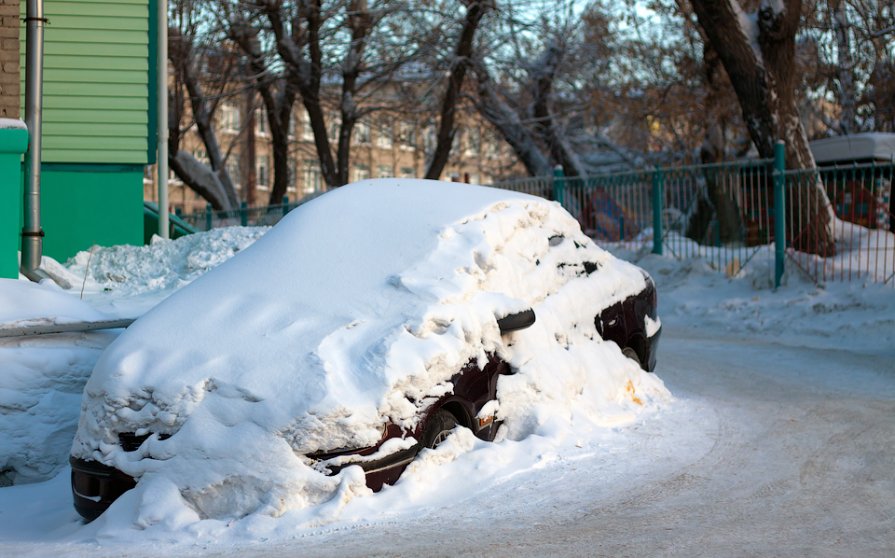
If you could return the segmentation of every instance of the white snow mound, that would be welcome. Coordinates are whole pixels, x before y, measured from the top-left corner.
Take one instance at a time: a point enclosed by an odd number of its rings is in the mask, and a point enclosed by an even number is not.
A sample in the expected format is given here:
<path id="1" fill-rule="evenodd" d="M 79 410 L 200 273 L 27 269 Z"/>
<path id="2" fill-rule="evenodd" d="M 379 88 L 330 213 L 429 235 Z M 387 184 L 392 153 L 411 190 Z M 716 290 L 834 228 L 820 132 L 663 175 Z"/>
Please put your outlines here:
<path id="1" fill-rule="evenodd" d="M 530 196 L 482 187 L 415 180 L 386 179 L 361 182 L 335 190 L 293 211 L 263 237 L 223 265 L 180 290 L 135 323 L 103 353 L 87 385 L 73 455 L 106 463 L 140 479 L 140 493 L 152 486 L 175 486 L 181 495 L 163 512 L 136 496 L 124 498 L 112 507 L 136 506 L 136 523 L 164 523 L 174 517 L 234 518 L 257 512 L 274 516 L 326 500 L 341 500 L 368 492 L 355 466 L 329 478 L 310 468 L 304 455 L 312 451 L 375 445 L 387 420 L 410 429 L 423 408 L 450 388 L 449 379 L 467 362 L 494 352 L 510 363 L 516 374 L 499 378 L 498 413 L 511 439 L 628 423 L 653 402 L 669 398 L 661 381 L 625 358 L 614 344 L 601 341 L 594 327 L 595 312 L 644 289 L 646 278 L 639 269 L 596 247 L 559 205 Z M 495 317 L 532 307 L 538 320 L 530 329 L 501 337 Z M 124 452 L 117 440 L 120 432 L 155 433 L 136 452 Z M 573 268 L 586 261 L 596 263 L 598 270 L 586 276 Z"/>

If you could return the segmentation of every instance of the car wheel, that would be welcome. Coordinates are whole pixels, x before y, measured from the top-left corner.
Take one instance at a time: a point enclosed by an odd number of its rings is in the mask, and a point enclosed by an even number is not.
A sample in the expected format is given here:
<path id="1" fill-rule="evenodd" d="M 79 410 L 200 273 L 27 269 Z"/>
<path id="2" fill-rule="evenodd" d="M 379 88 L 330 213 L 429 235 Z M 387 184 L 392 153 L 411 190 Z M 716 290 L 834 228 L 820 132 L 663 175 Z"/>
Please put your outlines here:
<path id="1" fill-rule="evenodd" d="M 633 348 L 629 347 L 622 348 L 622 352 L 627 358 L 634 360 L 642 369 L 642 364 L 639 357 L 637 353 Z"/>
<path id="2" fill-rule="evenodd" d="M 448 437 L 453 430 L 459 423 L 453 414 L 446 410 L 440 409 L 430 418 L 423 434 L 423 446 L 429 448 L 435 448 Z"/>

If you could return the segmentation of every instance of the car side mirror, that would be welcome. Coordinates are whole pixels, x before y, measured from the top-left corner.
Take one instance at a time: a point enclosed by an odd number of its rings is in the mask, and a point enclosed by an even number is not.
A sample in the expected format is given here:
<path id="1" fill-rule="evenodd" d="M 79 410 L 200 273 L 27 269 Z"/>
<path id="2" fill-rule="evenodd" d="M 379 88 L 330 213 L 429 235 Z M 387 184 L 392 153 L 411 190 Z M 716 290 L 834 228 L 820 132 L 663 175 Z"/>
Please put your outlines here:
<path id="1" fill-rule="evenodd" d="M 501 334 L 505 334 L 527 328 L 534 324 L 536 319 L 535 312 L 531 309 L 527 309 L 523 311 L 510 314 L 496 320 Z"/>

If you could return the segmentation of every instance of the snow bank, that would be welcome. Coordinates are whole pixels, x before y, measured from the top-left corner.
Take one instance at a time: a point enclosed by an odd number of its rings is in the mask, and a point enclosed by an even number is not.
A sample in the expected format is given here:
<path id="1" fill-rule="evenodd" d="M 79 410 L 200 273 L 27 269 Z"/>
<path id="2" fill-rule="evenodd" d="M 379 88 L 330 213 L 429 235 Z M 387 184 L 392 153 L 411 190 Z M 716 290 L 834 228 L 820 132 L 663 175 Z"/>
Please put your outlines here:
<path id="1" fill-rule="evenodd" d="M 63 465 L 75 430 L 82 389 L 98 355 L 111 339 L 107 334 L 71 334 L 42 338 L 18 339 L 0 337 L 0 485 L 43 480 L 54 476 Z M 0 278 L 0 326 L 9 327 L 103 319 L 107 317 L 70 294 L 49 283 L 40 284 Z"/>
<path id="2" fill-rule="evenodd" d="M 783 343 L 819 348 L 826 348 L 847 338 L 849 347 L 874 354 L 895 345 L 895 298 L 891 284 L 876 283 L 871 280 L 831 281 L 818 285 L 787 258 L 781 289 L 773 289 L 774 254 L 771 247 L 760 247 L 751 258 L 736 258 L 730 250 L 706 247 L 682 246 L 684 239 L 675 238 L 680 253 L 692 253 L 693 257 L 679 261 L 669 254 L 658 256 L 646 249 L 632 251 L 619 246 L 608 247 L 618 256 L 634 262 L 648 271 L 656 282 L 659 293 L 659 313 L 665 323 L 677 329 L 694 329 L 778 340 Z M 866 247 L 855 244 L 855 251 L 843 250 L 826 264 L 847 266 L 851 262 L 860 269 L 867 269 L 863 260 Z"/>
<path id="3" fill-rule="evenodd" d="M 227 259 L 265 233 L 267 229 L 234 227 L 172 240 L 157 239 L 149 246 L 117 246 L 78 253 L 65 267 L 44 255 L 44 265 L 76 287 L 68 292 L 46 281 L 38 285 L 26 280 L 0 279 L 0 326 L 10 327 L 98 320 L 137 316 L 176 290 Z M 117 331 L 36 336 L 25 339 L 0 338 L 0 485 L 34 482 L 50 478 L 67 465 L 80 411 L 83 388 L 102 350 L 118 335 Z M 84 288 L 84 300 L 79 300 L 82 284 Z"/>
<path id="4" fill-rule="evenodd" d="M 485 188 L 410 180 L 379 180 L 349 185 L 300 207 L 244 252 L 176 293 L 137 322 L 105 351 L 86 387 L 84 409 L 72 454 L 111 465 L 141 480 L 141 486 L 177 487 L 165 512 L 129 496 L 124 506 L 138 523 L 161 524 L 178 517 L 234 519 L 253 514 L 277 516 L 321 502 L 367 492 L 356 469 L 329 478 L 314 470 L 303 456 L 313 451 L 375 445 L 387 420 L 411 431 L 425 408 L 450 389 L 449 379 L 471 359 L 481 362 L 494 352 L 509 362 L 518 373 L 498 380 L 499 414 L 510 440 L 622 424 L 668 394 L 658 377 L 644 373 L 613 344 L 602 342 L 594 328 L 594 316 L 603 308 L 645 288 L 642 272 L 596 247 L 558 205 L 534 197 Z M 534 327 L 501 339 L 495 317 L 533 306 L 538 319 Z M 124 452 L 117 441 L 119 432 L 155 433 L 135 452 Z M 597 264 L 595 273 L 583 274 L 585 260 Z"/>
<path id="5" fill-rule="evenodd" d="M 69 323 L 81 321 L 108 319 L 108 316 L 98 311 L 69 292 L 56 287 L 52 282 L 46 281 L 40 284 L 10 279 L 0 279 L 0 327 L 8 327 L 55 323 Z"/>

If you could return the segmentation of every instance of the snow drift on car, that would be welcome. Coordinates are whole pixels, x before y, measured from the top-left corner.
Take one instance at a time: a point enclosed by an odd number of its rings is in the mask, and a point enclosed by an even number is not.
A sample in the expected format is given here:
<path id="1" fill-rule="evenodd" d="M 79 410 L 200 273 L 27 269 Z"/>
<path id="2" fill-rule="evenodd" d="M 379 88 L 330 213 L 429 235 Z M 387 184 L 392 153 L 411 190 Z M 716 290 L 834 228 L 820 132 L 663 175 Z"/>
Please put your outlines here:
<path id="1" fill-rule="evenodd" d="M 358 466 L 328 477 L 312 468 L 307 453 L 374 445 L 388 422 L 412 429 L 421 409 L 452 388 L 449 380 L 470 358 L 483 362 L 491 352 L 508 362 L 516 374 L 500 377 L 494 411 L 503 424 L 503 438 L 520 439 L 533 434 L 552 435 L 559 429 L 585 430 L 628 422 L 649 405 L 669 397 L 661 381 L 623 356 L 615 344 L 602 341 L 595 329 L 594 312 L 644 289 L 646 278 L 640 270 L 595 246 L 560 205 L 525 195 L 481 187 L 416 180 L 381 179 L 344 186 L 294 210 L 257 242 L 178 292 L 137 321 L 104 352 L 88 382 L 72 455 L 114 467 L 139 480 L 139 486 L 112 506 L 132 510 L 134 524 L 146 526 L 162 522 L 175 526 L 206 518 L 228 519 L 257 513 L 275 516 L 324 501 L 343 502 L 368 491 Z M 531 328 L 501 337 L 495 318 L 532 307 L 538 319 Z M 126 452 L 118 436 L 124 432 L 148 438 Z M 586 262 L 597 270 L 580 273 Z"/>

